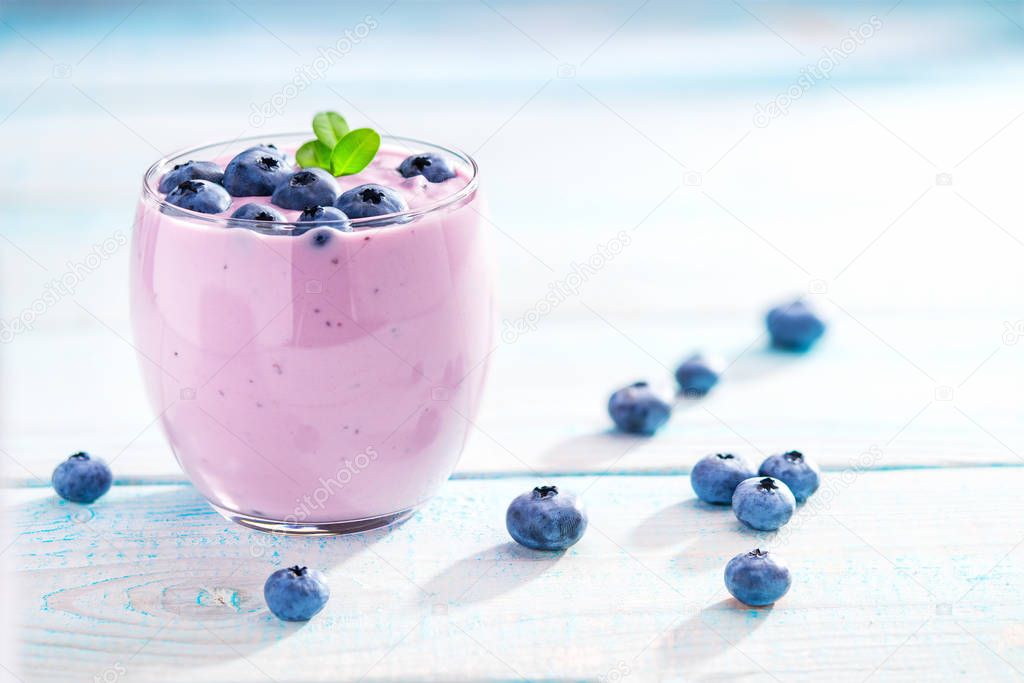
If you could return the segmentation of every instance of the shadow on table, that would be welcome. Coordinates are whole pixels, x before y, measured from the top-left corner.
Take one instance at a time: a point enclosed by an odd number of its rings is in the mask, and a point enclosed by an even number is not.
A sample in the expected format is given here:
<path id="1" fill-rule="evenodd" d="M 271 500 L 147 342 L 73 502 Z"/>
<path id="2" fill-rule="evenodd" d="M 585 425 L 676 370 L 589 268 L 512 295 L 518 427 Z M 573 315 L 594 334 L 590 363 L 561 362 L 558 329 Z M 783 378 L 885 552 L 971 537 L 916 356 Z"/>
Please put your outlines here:
<path id="1" fill-rule="evenodd" d="M 556 467 L 570 469 L 584 468 L 591 469 L 596 465 L 611 465 L 628 453 L 636 453 L 658 436 L 640 436 L 622 433 L 612 427 L 604 430 L 575 436 L 561 441 L 547 449 L 543 454 L 545 463 Z M 779 372 L 805 360 L 805 353 L 778 350 L 769 347 L 752 349 L 742 354 L 724 373 L 721 384 L 713 389 L 713 393 L 728 391 L 731 384 L 752 381 Z M 673 411 L 677 414 L 700 408 L 707 396 L 690 396 L 681 394 L 675 394 Z"/>
<path id="2" fill-rule="evenodd" d="M 528 583 L 553 567 L 564 554 L 531 550 L 512 542 L 507 542 L 459 560 L 429 580 L 424 589 L 437 604 L 456 605 L 484 601 L 503 594 Z"/>
<path id="3" fill-rule="evenodd" d="M 629 539 L 630 544 L 646 549 L 666 547 L 680 544 L 693 539 L 680 533 L 683 528 L 693 527 L 694 513 L 694 507 L 689 500 L 667 506 L 656 511 L 644 519 L 631 531 Z"/>
<path id="4" fill-rule="evenodd" d="M 569 469 L 583 468 L 590 469 L 595 465 L 610 465 L 629 452 L 637 451 L 652 438 L 627 434 L 611 429 L 575 436 L 562 441 L 544 451 L 543 456 L 545 463 L 555 467 Z"/>
<path id="5" fill-rule="evenodd" d="M 749 636 L 767 621 L 772 611 L 772 607 L 754 608 L 744 605 L 731 597 L 702 608 L 700 612 L 673 629 L 662 638 L 657 647 L 657 652 L 660 665 L 663 670 L 678 672 L 691 672 L 707 660 L 723 654 Z"/>
<path id="6" fill-rule="evenodd" d="M 181 641 L 194 643 L 188 657 L 176 660 L 183 670 L 235 658 L 244 659 L 303 629 L 307 624 L 280 621 L 269 612 L 263 598 L 263 583 L 273 571 L 299 563 L 325 571 L 347 562 L 387 536 L 388 528 L 333 539 L 284 536 L 249 530 L 224 519 L 190 486 L 145 487 L 118 486 L 93 505 L 74 505 L 51 495 L 11 507 L 20 541 L 14 548 L 25 566 L 39 565 L 41 549 L 60 561 L 60 565 L 76 568 L 26 572 L 23 584 L 25 613 L 21 618 L 30 623 L 42 620 L 58 630 L 67 618 L 84 619 L 105 634 L 104 652 L 140 652 L 133 664 L 141 670 L 148 661 L 164 662 L 178 653 Z M 81 666 L 94 667 L 91 652 L 80 651 Z"/>
<path id="7" fill-rule="evenodd" d="M 721 385 L 714 390 L 719 390 L 734 382 L 748 382 L 789 368 L 806 360 L 808 353 L 781 350 L 770 347 L 764 347 L 750 350 L 744 353 L 731 364 L 723 374 Z"/>
<path id="8" fill-rule="evenodd" d="M 750 534 L 719 533 L 735 531 L 738 525 L 746 530 L 735 518 L 730 507 L 726 505 L 712 505 L 695 498 L 690 498 L 655 511 L 632 529 L 629 539 L 629 545 L 647 549 L 678 547 L 678 553 L 673 557 L 672 565 L 683 574 L 719 569 L 734 555 L 751 549 L 758 543 Z"/>

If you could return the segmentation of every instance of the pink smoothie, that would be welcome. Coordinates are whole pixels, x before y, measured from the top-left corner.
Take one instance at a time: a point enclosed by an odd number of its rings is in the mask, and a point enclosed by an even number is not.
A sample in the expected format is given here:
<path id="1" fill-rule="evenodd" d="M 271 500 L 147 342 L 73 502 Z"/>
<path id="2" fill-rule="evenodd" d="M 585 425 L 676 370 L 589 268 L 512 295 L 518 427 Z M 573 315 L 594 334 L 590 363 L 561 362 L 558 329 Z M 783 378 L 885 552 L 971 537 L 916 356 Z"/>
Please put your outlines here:
<path id="1" fill-rule="evenodd" d="M 320 227 L 303 235 L 265 234 L 224 224 L 236 205 L 266 198 L 238 198 L 224 215 L 210 216 L 162 207 L 156 185 L 164 171 L 184 156 L 150 172 L 133 233 L 131 291 L 134 332 L 147 391 L 181 467 L 201 493 L 228 515 L 303 524 L 360 520 L 390 515 L 416 506 L 436 492 L 455 467 L 475 418 L 493 341 L 492 266 L 488 232 L 480 215 L 474 170 L 465 159 L 457 165 L 458 176 L 441 184 L 403 178 L 394 168 L 410 153 L 428 151 L 405 141 L 387 143 L 370 166 L 358 175 L 339 178 L 342 190 L 367 182 L 396 188 L 414 210 L 435 207 L 405 223 L 363 229 L 356 220 L 350 233 Z M 251 140 L 214 159 L 223 163 Z M 313 237 L 325 230 L 330 238 L 320 245 Z M 187 158 L 203 158 L 196 149 Z M 299 212 L 283 211 L 290 220 Z"/>

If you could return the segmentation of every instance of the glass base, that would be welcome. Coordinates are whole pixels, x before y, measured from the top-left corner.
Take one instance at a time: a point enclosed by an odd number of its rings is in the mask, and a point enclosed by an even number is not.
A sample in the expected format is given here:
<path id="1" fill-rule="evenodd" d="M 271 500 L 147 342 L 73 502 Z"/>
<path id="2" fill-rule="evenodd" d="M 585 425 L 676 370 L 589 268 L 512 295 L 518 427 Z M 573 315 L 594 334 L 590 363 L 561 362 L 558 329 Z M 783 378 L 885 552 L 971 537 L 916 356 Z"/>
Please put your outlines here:
<path id="1" fill-rule="evenodd" d="M 401 523 L 411 517 L 416 508 L 412 507 L 394 513 L 373 517 L 352 520 L 321 522 L 290 522 L 267 519 L 239 513 L 210 503 L 211 507 L 228 520 L 250 529 L 272 533 L 302 536 L 316 536 L 341 535 L 357 533 Z"/>

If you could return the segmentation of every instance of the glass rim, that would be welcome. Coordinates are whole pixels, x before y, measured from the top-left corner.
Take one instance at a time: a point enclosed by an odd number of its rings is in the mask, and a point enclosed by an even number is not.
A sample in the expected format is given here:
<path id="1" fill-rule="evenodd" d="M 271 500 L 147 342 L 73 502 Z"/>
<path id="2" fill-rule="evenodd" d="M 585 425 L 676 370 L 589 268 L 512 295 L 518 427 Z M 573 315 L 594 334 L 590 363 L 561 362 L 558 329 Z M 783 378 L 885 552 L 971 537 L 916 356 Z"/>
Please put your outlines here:
<path id="1" fill-rule="evenodd" d="M 290 132 L 242 137 L 227 141 L 210 142 L 176 151 L 164 156 L 152 164 L 143 175 L 143 200 L 159 206 L 162 212 L 190 220 L 233 228 L 244 228 L 267 234 L 288 234 L 296 228 L 309 229 L 308 224 L 292 221 L 268 221 L 236 218 L 199 212 L 179 207 L 169 203 L 156 187 L 158 178 L 163 175 L 172 163 L 199 152 L 218 147 L 225 148 L 235 145 L 249 146 L 291 138 L 309 138 L 310 132 Z M 410 137 L 382 135 L 382 142 L 395 142 L 403 146 L 413 145 L 427 147 L 427 151 L 439 151 L 452 155 L 469 167 L 471 174 L 466 185 L 450 195 L 421 207 L 377 216 L 340 220 L 317 221 L 316 227 L 337 227 L 348 225 L 352 231 L 362 228 L 378 227 L 407 224 L 420 217 L 453 205 L 460 206 L 478 190 L 479 168 L 474 158 L 458 148 L 443 146 Z"/>

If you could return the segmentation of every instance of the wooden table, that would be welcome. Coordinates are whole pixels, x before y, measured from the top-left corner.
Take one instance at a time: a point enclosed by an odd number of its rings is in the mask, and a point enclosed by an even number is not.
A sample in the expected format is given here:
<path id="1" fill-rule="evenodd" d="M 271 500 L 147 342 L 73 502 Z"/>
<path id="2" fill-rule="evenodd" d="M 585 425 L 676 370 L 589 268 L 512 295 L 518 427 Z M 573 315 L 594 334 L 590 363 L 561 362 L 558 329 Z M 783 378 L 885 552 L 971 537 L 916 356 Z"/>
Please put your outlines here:
<path id="1" fill-rule="evenodd" d="M 539 9 L 505 3 L 467 3 L 454 10 L 401 2 L 372 10 L 381 26 L 264 129 L 298 129 L 311 111 L 334 106 L 359 123 L 455 143 L 475 153 L 484 168 L 501 269 L 501 318 L 516 320 L 604 243 L 626 236 L 630 244 L 524 336 L 496 348 L 486 400 L 458 470 L 440 495 L 399 528 L 331 539 L 280 538 L 248 531 L 220 519 L 184 480 L 141 393 L 126 311 L 127 252 L 114 253 L 1 349 L 4 509 L 0 556 L 17 581 L 3 583 L 0 602 L 14 618 L 13 648 L 0 651 L 0 681 L 572 680 L 999 681 L 1024 677 L 1024 627 L 1018 609 L 1024 570 L 1020 380 L 1024 372 L 1019 151 L 1024 143 L 1016 32 L 1002 5 L 899 6 L 708 9 L 710 19 L 682 3 L 604 4 L 572 29 Z M 314 25 L 278 6 L 225 3 L 184 29 L 171 4 L 113 5 L 77 24 L 22 7 L 4 15 L 2 58 L 21 65 L 0 90 L 4 212 L 2 317 L 9 321 L 106 237 L 128 232 L 140 174 L 159 152 L 243 133 L 251 110 L 366 13 L 353 5 Z M 795 447 L 824 466 L 824 487 L 778 535 L 747 531 L 729 512 L 696 503 L 687 476 L 694 461 L 709 451 L 735 450 L 754 458 Z M 731 362 L 721 386 L 705 400 L 683 403 L 661 435 L 641 440 L 609 432 L 604 404 L 611 389 L 640 377 L 666 381 L 676 361 L 695 347 L 718 351 Z M 549 481 L 585 494 L 592 524 L 581 542 L 560 556 L 527 551 L 511 543 L 503 524 L 505 506 L 519 492 Z M 748 609 L 728 597 L 721 579 L 728 558 L 757 546 L 785 555 L 795 576 L 792 591 L 772 609 Z M 297 562 L 325 570 L 334 594 L 324 613 L 305 625 L 282 624 L 263 605 L 261 587 L 269 572 Z M 832 321 L 822 345 L 803 357 L 767 351 L 760 317 L 769 304 L 808 292 Z M 752 111 L 788 88 L 802 67 L 875 12 L 885 20 L 881 31 L 767 126 L 754 125 Z M 112 461 L 117 485 L 93 507 L 64 504 L 48 488 L 49 472 L 68 453 L 85 448 Z M 226 53 L 264 44 L 245 73 L 188 48 L 206 30 Z M 438 18 L 467 43 L 439 45 L 432 71 L 411 51 Z M 80 171 L 55 202 L 49 174 L 55 158 Z M 707 65 L 708 40 L 729 47 L 726 62 Z"/>

